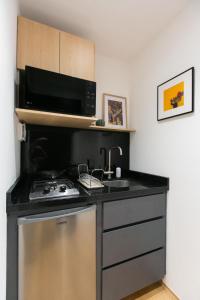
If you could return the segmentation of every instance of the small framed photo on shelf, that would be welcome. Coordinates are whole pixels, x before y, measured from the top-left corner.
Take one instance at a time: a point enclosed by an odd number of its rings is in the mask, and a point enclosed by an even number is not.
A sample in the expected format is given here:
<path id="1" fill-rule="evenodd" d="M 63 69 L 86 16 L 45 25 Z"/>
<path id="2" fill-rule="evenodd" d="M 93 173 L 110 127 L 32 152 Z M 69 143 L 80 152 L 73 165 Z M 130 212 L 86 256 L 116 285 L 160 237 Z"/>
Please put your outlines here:
<path id="1" fill-rule="evenodd" d="M 158 121 L 189 113 L 194 112 L 194 68 L 192 67 L 184 72 L 161 84 L 157 88 L 157 119 Z"/>
<path id="2" fill-rule="evenodd" d="M 108 94 L 103 94 L 103 113 L 106 127 L 117 128 L 121 129 L 120 128 L 126 129 L 127 127 L 127 107 L 126 98 L 124 97 Z"/>

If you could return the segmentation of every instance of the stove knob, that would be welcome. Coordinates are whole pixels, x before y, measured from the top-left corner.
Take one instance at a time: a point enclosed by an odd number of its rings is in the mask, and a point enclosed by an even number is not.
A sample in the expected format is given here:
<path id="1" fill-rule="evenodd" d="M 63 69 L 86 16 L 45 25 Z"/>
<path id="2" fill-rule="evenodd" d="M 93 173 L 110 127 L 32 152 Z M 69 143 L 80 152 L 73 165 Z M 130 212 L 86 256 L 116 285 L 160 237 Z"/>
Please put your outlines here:
<path id="1" fill-rule="evenodd" d="M 61 185 L 60 188 L 60 192 L 65 192 L 67 187 L 65 186 L 67 185 Z"/>
<path id="2" fill-rule="evenodd" d="M 44 189 L 44 193 L 47 194 L 50 192 L 51 188 L 50 186 L 45 186 Z"/>

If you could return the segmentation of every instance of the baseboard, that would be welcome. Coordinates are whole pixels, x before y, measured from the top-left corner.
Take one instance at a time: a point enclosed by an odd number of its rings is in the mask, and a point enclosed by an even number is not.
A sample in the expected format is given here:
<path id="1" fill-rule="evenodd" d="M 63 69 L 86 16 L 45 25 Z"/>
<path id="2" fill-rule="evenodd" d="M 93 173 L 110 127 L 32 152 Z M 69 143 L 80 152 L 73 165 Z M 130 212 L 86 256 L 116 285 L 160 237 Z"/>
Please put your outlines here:
<path id="1" fill-rule="evenodd" d="M 172 290 L 162 281 L 161 283 L 164 289 L 166 289 L 168 292 L 170 294 L 178 300 L 180 300 Z"/>

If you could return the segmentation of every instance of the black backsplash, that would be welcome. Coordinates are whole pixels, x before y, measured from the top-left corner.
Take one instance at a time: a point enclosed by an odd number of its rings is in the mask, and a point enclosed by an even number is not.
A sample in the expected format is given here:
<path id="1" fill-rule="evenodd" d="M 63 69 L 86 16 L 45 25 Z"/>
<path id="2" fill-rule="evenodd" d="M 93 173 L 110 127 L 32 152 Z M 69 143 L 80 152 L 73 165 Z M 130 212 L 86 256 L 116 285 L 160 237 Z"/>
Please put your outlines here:
<path id="1" fill-rule="evenodd" d="M 31 125 L 27 125 L 27 135 L 26 142 L 22 142 L 21 161 L 21 172 L 24 173 L 33 174 L 43 170 L 64 169 L 69 166 L 81 163 L 87 163 L 91 169 L 94 168 L 105 168 L 104 151 L 99 149 L 106 148 L 106 165 L 108 165 L 108 151 L 111 147 L 120 146 L 123 151 L 123 156 L 119 156 L 119 151 L 115 150 L 112 153 L 112 166 L 114 167 L 118 166 L 125 170 L 129 170 L 129 133 L 111 132 L 98 131 L 68 128 L 51 127 Z"/>

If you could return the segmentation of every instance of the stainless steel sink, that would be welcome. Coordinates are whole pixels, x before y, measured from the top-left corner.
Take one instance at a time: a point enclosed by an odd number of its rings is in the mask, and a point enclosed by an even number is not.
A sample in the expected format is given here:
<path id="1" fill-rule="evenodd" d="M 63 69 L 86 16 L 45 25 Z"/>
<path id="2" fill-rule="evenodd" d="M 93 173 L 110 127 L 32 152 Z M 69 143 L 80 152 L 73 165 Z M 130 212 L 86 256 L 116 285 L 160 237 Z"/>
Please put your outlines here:
<path id="1" fill-rule="evenodd" d="M 117 179 L 115 180 L 111 180 L 103 181 L 103 184 L 108 187 L 119 188 L 125 188 L 129 187 L 129 181 L 125 179 Z"/>

